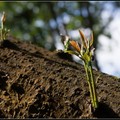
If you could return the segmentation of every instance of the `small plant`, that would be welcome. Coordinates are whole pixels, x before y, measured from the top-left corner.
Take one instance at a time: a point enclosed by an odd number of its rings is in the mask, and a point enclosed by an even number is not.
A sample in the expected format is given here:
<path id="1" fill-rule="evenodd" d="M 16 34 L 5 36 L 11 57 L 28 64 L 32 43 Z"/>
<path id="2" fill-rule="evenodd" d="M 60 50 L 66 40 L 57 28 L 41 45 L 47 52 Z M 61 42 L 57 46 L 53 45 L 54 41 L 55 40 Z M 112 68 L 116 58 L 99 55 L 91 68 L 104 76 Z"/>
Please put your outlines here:
<path id="1" fill-rule="evenodd" d="M 97 107 L 98 109 L 98 100 L 97 96 L 96 87 L 94 79 L 92 65 L 92 61 L 94 54 L 95 47 L 94 49 L 93 46 L 93 33 L 91 34 L 90 39 L 89 41 L 87 38 L 86 38 L 81 30 L 79 30 L 79 32 L 81 37 L 80 41 L 81 39 L 81 44 L 74 40 L 71 40 L 69 36 L 65 36 L 61 35 L 62 39 L 61 39 L 64 45 L 64 52 L 66 53 L 73 54 L 77 56 L 81 59 L 82 59 L 83 63 L 84 63 L 84 67 L 86 72 L 87 80 L 89 86 L 91 101 L 92 107 L 94 111 Z M 70 45 L 73 49 L 69 49 Z"/>
<path id="2" fill-rule="evenodd" d="M 1 41 L 5 40 L 10 30 L 5 28 L 4 29 L 4 25 L 6 20 L 6 15 L 4 11 L 1 18 L 1 22 L 0 35 L 0 39 Z"/>

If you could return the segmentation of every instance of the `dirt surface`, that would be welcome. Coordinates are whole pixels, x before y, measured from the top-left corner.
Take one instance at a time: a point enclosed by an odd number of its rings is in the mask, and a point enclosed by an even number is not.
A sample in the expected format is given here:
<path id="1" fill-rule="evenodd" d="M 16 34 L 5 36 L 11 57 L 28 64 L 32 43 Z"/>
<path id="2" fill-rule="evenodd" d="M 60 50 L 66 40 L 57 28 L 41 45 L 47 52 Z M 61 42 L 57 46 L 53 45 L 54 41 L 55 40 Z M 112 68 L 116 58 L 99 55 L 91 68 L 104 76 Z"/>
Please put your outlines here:
<path id="1" fill-rule="evenodd" d="M 32 44 L 20 41 L 13 38 L 9 38 L 9 40 L 5 40 L 0 46 L 0 117 L 5 118 L 116 118 L 120 117 L 120 79 L 106 74 L 104 74 L 94 70 L 94 75 L 97 80 L 97 90 L 99 102 L 99 108 L 92 114 L 91 110 L 89 92 L 88 85 L 86 81 L 86 77 L 85 72 L 83 66 L 77 63 L 71 61 L 67 59 L 70 56 L 59 51 L 55 51 L 51 52 L 42 48 L 36 46 Z"/>

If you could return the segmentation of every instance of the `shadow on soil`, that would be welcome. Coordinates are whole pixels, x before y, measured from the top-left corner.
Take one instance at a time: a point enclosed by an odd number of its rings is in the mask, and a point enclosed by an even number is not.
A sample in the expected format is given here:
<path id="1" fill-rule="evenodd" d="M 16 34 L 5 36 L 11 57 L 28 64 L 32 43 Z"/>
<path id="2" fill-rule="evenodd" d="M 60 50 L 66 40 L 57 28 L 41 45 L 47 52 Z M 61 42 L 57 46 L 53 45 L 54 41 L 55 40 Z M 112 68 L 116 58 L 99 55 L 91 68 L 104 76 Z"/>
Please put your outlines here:
<path id="1" fill-rule="evenodd" d="M 10 48 L 8 49 L 20 50 L 15 44 L 6 39 L 7 40 L 5 40 L 0 43 L 1 45 L 0 46 L 4 48 L 5 47 Z"/>
<path id="2" fill-rule="evenodd" d="M 119 118 L 119 117 L 107 104 L 103 103 L 99 103 L 99 108 L 94 112 L 94 116 L 98 118 Z"/>

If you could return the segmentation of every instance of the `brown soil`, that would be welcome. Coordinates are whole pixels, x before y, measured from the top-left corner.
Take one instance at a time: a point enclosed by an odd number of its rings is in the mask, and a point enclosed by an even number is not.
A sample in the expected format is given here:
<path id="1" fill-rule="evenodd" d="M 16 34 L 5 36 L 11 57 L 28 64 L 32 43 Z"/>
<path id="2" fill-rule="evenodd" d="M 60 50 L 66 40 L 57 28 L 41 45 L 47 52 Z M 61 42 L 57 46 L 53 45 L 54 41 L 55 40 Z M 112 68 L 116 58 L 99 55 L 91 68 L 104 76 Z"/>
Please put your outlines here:
<path id="1" fill-rule="evenodd" d="M 10 39 L 5 41 L 1 43 L 0 48 L 0 117 L 5 118 L 116 118 L 120 117 L 120 79 L 106 74 L 104 74 L 94 70 L 94 76 L 98 79 L 97 84 L 97 90 L 99 101 L 99 108 L 93 113 L 91 112 L 91 108 L 88 85 L 86 81 L 86 77 L 85 72 L 83 66 L 77 63 L 71 61 L 67 59 L 70 56 L 67 54 L 65 54 L 60 51 L 55 51 L 51 52 L 42 48 L 36 46 L 30 43 L 20 41 L 13 38 L 8 38 Z"/>

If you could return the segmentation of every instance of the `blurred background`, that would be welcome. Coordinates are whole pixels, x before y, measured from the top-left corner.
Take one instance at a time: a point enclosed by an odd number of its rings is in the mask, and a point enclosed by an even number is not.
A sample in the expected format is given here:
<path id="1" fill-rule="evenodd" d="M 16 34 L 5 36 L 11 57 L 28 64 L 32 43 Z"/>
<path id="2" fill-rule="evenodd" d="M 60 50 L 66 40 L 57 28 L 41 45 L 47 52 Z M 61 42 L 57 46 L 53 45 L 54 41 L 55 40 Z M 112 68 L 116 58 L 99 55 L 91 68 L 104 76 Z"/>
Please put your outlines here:
<path id="1" fill-rule="evenodd" d="M 52 51 L 60 49 L 63 49 L 63 44 L 62 46 L 60 34 L 68 35 L 73 39 L 77 40 L 81 39 L 79 34 L 78 29 L 82 29 L 86 36 L 89 36 L 91 31 L 93 31 L 94 35 L 94 47 L 96 48 L 95 55 L 95 59 L 96 57 L 94 64 L 97 69 L 102 72 L 112 75 L 120 77 L 120 41 L 120 6 L 120 2 L 115 1 L 115 2 L 106 1 L 102 2 L 93 1 L 83 2 L 78 2 L 74 1 L 70 2 L 66 1 L 52 2 L 29 2 L 21 1 L 17 2 L 0 2 L 0 15 L 1 17 L 3 11 L 5 11 L 7 15 L 6 26 L 8 29 L 9 27 L 11 31 L 10 33 L 17 38 L 21 40 L 30 42 L 44 48 Z M 76 61 L 78 61 L 78 59 L 74 57 L 72 58 Z"/>

